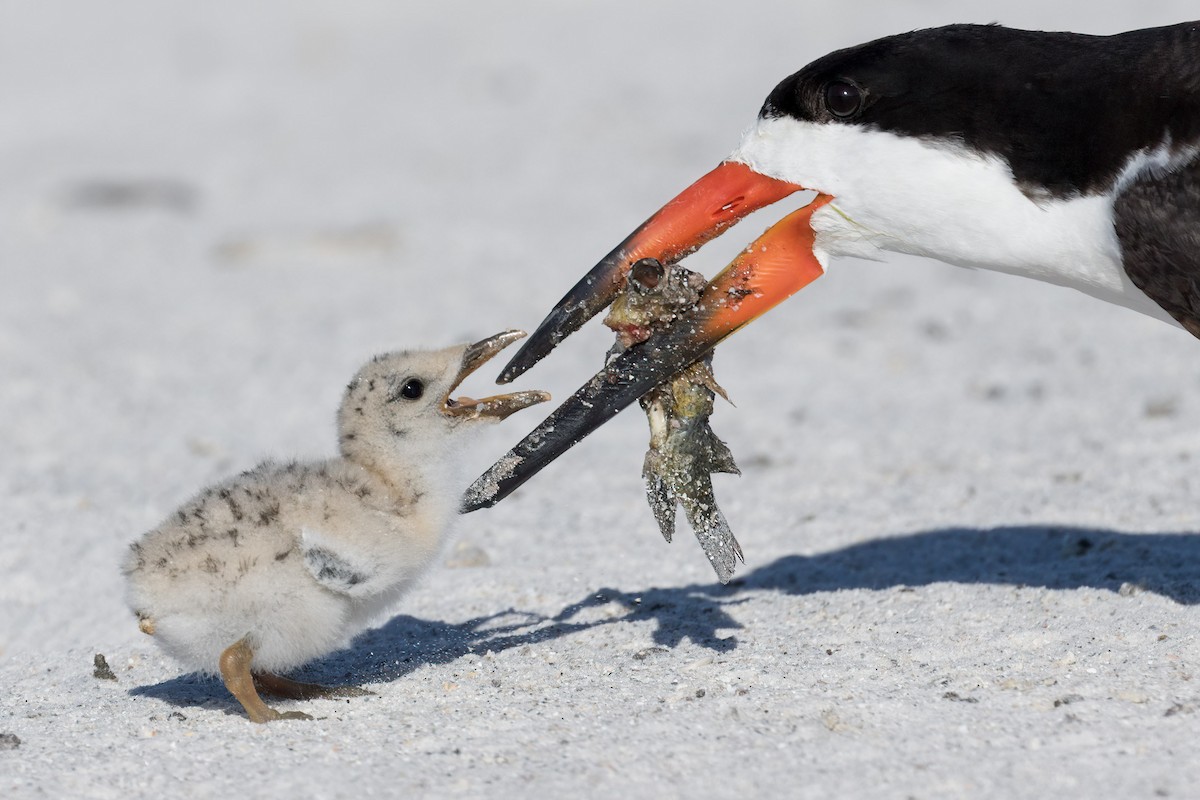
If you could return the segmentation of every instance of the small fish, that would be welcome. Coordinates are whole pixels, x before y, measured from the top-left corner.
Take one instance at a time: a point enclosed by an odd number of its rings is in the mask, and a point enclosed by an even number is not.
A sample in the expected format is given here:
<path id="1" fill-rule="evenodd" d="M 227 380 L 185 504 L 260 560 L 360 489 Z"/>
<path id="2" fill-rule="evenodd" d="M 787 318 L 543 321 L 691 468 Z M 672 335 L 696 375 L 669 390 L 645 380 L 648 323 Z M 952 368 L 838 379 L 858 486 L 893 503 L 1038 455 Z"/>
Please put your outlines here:
<path id="1" fill-rule="evenodd" d="M 727 445 L 713 433 L 709 423 L 717 393 L 728 401 L 728 396 L 714 379 L 711 353 L 667 382 L 646 393 L 639 401 L 648 418 L 651 436 L 643 467 L 648 502 L 666 542 L 672 541 L 677 503 L 681 506 L 701 546 L 722 583 L 730 581 L 738 560 L 744 562 L 744 555 L 716 501 L 711 480 L 712 472 L 741 474 Z M 665 328 L 697 305 L 707 281 L 699 274 L 677 266 L 665 267 L 655 259 L 644 259 L 635 263 L 629 272 L 626 291 L 616 299 L 603 323 L 617 334 L 617 342 L 609 353 L 609 359 Z"/>

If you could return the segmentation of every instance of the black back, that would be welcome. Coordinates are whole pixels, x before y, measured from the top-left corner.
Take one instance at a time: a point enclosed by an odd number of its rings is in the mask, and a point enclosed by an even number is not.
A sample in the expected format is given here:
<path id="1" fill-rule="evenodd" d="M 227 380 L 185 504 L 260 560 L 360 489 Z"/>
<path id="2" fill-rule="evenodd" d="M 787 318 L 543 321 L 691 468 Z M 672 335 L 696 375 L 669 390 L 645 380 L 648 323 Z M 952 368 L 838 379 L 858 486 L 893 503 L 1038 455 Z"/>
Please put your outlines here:
<path id="1" fill-rule="evenodd" d="M 1030 195 L 1060 197 L 1107 191 L 1134 151 L 1159 146 L 1168 134 L 1177 146 L 1200 142 L 1200 21 L 1106 36 L 1015 30 L 997 26 L 957 25 L 902 34 L 831 53 L 784 80 L 771 92 L 759 115 L 765 117 L 789 116 L 810 121 L 869 126 L 903 135 L 949 139 L 1007 160 L 1023 191 Z M 833 81 L 848 81 L 864 93 L 863 105 L 851 118 L 836 119 L 825 106 L 825 89 Z"/>

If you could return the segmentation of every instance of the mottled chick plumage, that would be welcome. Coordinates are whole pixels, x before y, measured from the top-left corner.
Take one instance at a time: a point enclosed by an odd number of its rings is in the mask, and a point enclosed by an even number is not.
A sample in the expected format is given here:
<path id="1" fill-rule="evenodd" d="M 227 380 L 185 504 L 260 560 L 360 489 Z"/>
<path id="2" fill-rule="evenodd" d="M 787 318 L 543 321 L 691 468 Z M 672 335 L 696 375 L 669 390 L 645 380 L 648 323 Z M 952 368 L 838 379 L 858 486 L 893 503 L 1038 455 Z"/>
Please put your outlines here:
<path id="1" fill-rule="evenodd" d="M 124 564 L 130 603 L 142 626 L 170 653 L 190 668 L 221 674 L 252 717 L 279 718 L 264 706 L 257 710 L 230 682 L 241 661 L 260 687 L 262 677 L 292 669 L 337 648 L 395 603 L 437 557 L 457 510 L 460 483 L 454 479 L 459 436 L 482 421 L 498 419 L 549 397 L 542 392 L 522 392 L 480 400 L 449 398 L 464 377 L 522 333 L 507 332 L 475 344 L 432 352 L 408 351 L 380 355 L 363 367 L 349 384 L 338 412 L 339 457 L 312 463 L 270 461 L 202 491 L 132 545 Z"/>

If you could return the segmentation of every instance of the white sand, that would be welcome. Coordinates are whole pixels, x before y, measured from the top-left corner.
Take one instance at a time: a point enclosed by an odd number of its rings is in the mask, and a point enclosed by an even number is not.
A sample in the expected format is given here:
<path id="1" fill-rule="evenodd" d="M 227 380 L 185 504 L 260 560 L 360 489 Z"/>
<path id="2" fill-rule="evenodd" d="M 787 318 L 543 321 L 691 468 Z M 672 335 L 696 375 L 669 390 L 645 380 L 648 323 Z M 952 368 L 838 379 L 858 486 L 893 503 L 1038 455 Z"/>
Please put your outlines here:
<path id="1" fill-rule="evenodd" d="M 0 797 L 200 796 L 1043 797 L 1189 797 L 1200 783 L 1199 517 L 1195 474 L 1200 452 L 1200 345 L 1183 332 L 1061 289 L 899 258 L 883 264 L 847 263 L 717 353 L 717 374 L 738 405 L 713 418 L 745 470 L 716 488 L 748 559 L 734 584 L 721 588 L 687 532 L 664 545 L 642 496 L 639 472 L 646 434 L 639 414 L 625 413 L 498 507 L 462 518 L 458 546 L 383 626 L 301 673 L 309 680 L 370 683 L 374 698 L 298 703 L 318 720 L 252 726 L 218 682 L 185 675 L 140 633 L 124 605 L 117 566 L 126 544 L 205 483 L 269 457 L 331 453 L 333 412 L 345 381 L 366 355 L 402 344 L 446 345 L 537 322 L 576 278 L 648 214 L 725 155 L 774 83 L 815 56 L 877 35 L 959 20 L 1105 33 L 1194 17 L 1195 3 L 898 2 L 606 3 L 185 2 L 0 3 L 0 680 L 0 748 Z M 593 324 L 520 383 L 566 396 L 598 367 L 609 339 Z M 538 421 L 534 410 L 490 431 L 472 455 L 472 478 Z M 767 210 L 689 262 L 710 274 L 781 212 Z M 93 678 L 93 654 L 105 653 L 118 680 Z"/>

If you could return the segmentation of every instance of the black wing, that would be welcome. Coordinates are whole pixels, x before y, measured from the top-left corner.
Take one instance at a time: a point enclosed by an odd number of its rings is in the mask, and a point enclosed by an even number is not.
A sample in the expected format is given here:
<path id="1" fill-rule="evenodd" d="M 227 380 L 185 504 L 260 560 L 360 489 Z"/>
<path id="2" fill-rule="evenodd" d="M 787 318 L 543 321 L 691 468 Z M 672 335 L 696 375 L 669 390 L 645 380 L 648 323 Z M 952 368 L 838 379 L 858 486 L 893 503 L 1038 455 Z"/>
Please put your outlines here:
<path id="1" fill-rule="evenodd" d="M 1165 174 L 1146 173 L 1132 182 L 1117 198 L 1114 205 L 1114 220 L 1126 272 L 1133 283 L 1196 337 L 1200 337 L 1200 154 L 1183 167 Z"/>

